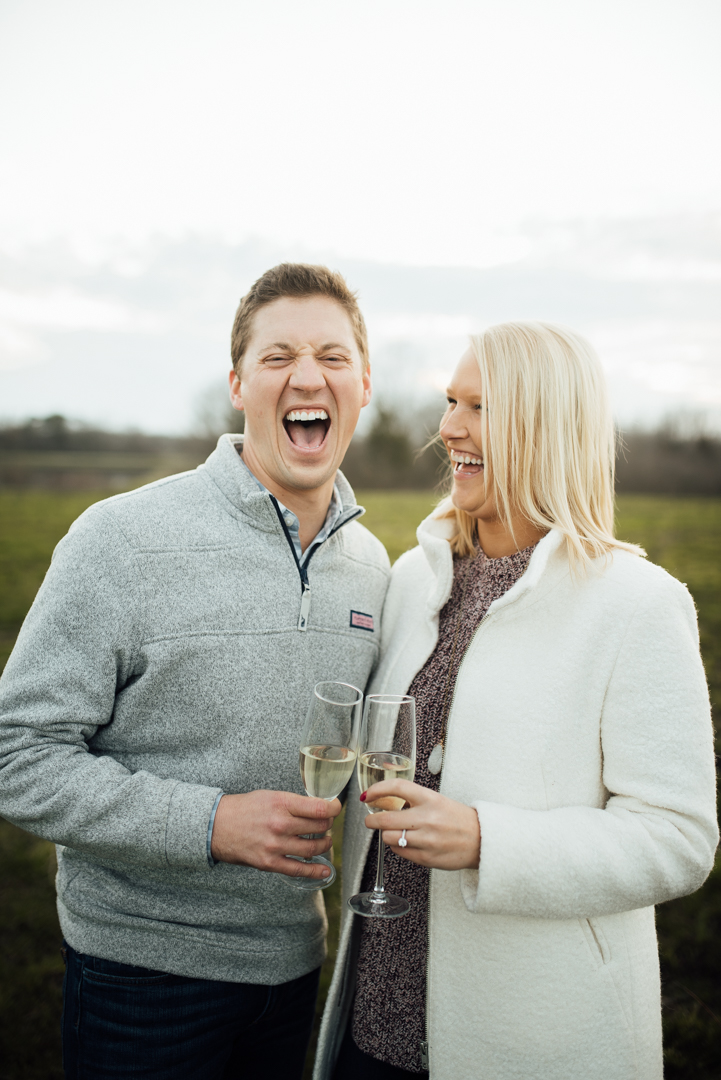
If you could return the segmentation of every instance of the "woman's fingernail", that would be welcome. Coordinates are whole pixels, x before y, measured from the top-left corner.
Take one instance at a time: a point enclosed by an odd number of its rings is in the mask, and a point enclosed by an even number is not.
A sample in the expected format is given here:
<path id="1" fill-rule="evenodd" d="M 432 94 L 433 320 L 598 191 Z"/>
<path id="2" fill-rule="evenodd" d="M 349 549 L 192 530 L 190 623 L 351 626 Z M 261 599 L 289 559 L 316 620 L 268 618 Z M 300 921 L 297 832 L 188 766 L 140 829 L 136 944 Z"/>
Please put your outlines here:
<path id="1" fill-rule="evenodd" d="M 364 791 L 360 796 L 360 801 L 365 803 L 366 799 L 367 792 Z"/>
<path id="2" fill-rule="evenodd" d="M 324 869 L 322 873 L 322 876 L 325 878 L 329 876 L 330 876 L 330 870 L 326 869 Z"/>

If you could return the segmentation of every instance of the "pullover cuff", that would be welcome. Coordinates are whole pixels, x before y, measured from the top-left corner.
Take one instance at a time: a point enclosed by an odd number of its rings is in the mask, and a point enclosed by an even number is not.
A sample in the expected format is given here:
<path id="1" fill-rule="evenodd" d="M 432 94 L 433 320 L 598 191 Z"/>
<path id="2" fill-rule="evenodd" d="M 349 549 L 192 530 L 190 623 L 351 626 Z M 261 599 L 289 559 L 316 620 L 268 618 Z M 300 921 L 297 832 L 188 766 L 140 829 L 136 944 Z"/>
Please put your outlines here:
<path id="1" fill-rule="evenodd" d="M 168 866 L 179 869 L 208 869 L 208 835 L 209 821 L 223 793 L 220 789 L 179 782 L 174 788 L 169 801 L 166 824 L 165 853 Z"/>
<path id="2" fill-rule="evenodd" d="M 215 800 L 208 825 L 207 836 L 207 857 L 209 866 L 212 868 L 219 862 L 212 855 L 212 836 L 215 818 L 219 803 L 224 794 L 222 791 Z"/>

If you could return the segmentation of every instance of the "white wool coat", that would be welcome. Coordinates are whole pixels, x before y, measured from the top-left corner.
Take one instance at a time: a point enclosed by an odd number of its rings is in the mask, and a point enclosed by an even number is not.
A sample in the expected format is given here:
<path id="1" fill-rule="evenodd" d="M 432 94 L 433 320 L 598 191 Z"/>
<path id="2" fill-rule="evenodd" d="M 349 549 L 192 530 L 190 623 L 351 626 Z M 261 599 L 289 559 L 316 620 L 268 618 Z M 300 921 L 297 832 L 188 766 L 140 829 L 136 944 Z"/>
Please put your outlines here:
<path id="1" fill-rule="evenodd" d="M 714 757 L 707 687 L 700 657 L 695 609 L 686 588 L 659 567 L 621 550 L 583 576 L 572 575 L 560 534 L 553 530 L 538 544 L 525 575 L 489 608 L 462 661 L 450 713 L 441 793 L 477 809 L 482 837 L 479 871 L 431 871 L 430 883 L 427 1022 L 431 1080 L 659 1080 L 663 1076 L 659 972 L 653 905 L 697 890 L 711 869 L 717 842 Z M 418 529 L 419 546 L 396 562 L 384 610 L 382 659 L 371 691 L 404 693 L 437 644 L 438 613 L 450 595 L 453 571 L 448 522 L 429 518 Z M 345 899 L 358 890 L 371 839 L 355 780 L 349 796 L 343 850 L 344 902 L 338 957 L 321 1030 L 314 1079 L 329 1080 L 352 1005 L 359 918 L 348 910 Z M 378 980 L 382 986 L 383 956 L 378 956 Z"/>

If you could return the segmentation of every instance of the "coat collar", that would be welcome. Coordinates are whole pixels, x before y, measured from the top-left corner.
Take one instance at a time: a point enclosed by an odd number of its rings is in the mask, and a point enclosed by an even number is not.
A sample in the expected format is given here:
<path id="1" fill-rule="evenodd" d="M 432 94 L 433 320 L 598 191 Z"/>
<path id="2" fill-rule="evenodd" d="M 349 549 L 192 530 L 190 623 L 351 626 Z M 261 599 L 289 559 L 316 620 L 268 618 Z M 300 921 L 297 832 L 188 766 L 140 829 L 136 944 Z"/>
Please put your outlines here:
<path id="1" fill-rule="evenodd" d="M 253 526 L 269 532 L 277 532 L 279 527 L 277 514 L 268 493 L 262 490 L 248 469 L 244 468 L 239 455 L 244 439 L 243 434 L 222 434 L 216 447 L 200 469 L 224 497 L 234 510 L 252 519 Z M 366 510 L 357 505 L 352 488 L 339 470 L 335 481 L 342 504 L 342 511 L 336 523 L 334 531 L 349 520 L 361 516 Z"/>
<path id="2" fill-rule="evenodd" d="M 435 518 L 432 514 L 420 524 L 417 530 L 417 538 L 435 578 L 435 585 L 429 598 L 429 609 L 435 616 L 445 604 L 450 596 L 453 583 L 453 559 L 449 542 L 455 532 L 453 520 Z M 563 536 L 559 529 L 552 529 L 537 545 L 525 572 L 504 595 L 490 605 L 489 612 L 513 603 L 538 585 L 552 557 L 560 553 Z"/>

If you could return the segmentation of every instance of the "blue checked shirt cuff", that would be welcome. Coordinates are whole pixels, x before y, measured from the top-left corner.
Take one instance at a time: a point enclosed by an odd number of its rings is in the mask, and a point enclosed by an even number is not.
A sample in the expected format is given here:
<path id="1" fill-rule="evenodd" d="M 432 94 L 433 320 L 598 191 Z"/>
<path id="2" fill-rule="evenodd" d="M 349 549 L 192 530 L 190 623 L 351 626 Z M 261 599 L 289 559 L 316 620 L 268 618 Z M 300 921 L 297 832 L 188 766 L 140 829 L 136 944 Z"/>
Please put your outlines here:
<path id="1" fill-rule="evenodd" d="M 217 861 L 213 858 L 211 850 L 212 835 L 215 818 L 219 803 L 224 794 L 222 791 L 217 797 L 212 810 L 209 821 L 207 835 L 207 856 L 209 865 L 212 869 L 217 863 Z"/>

